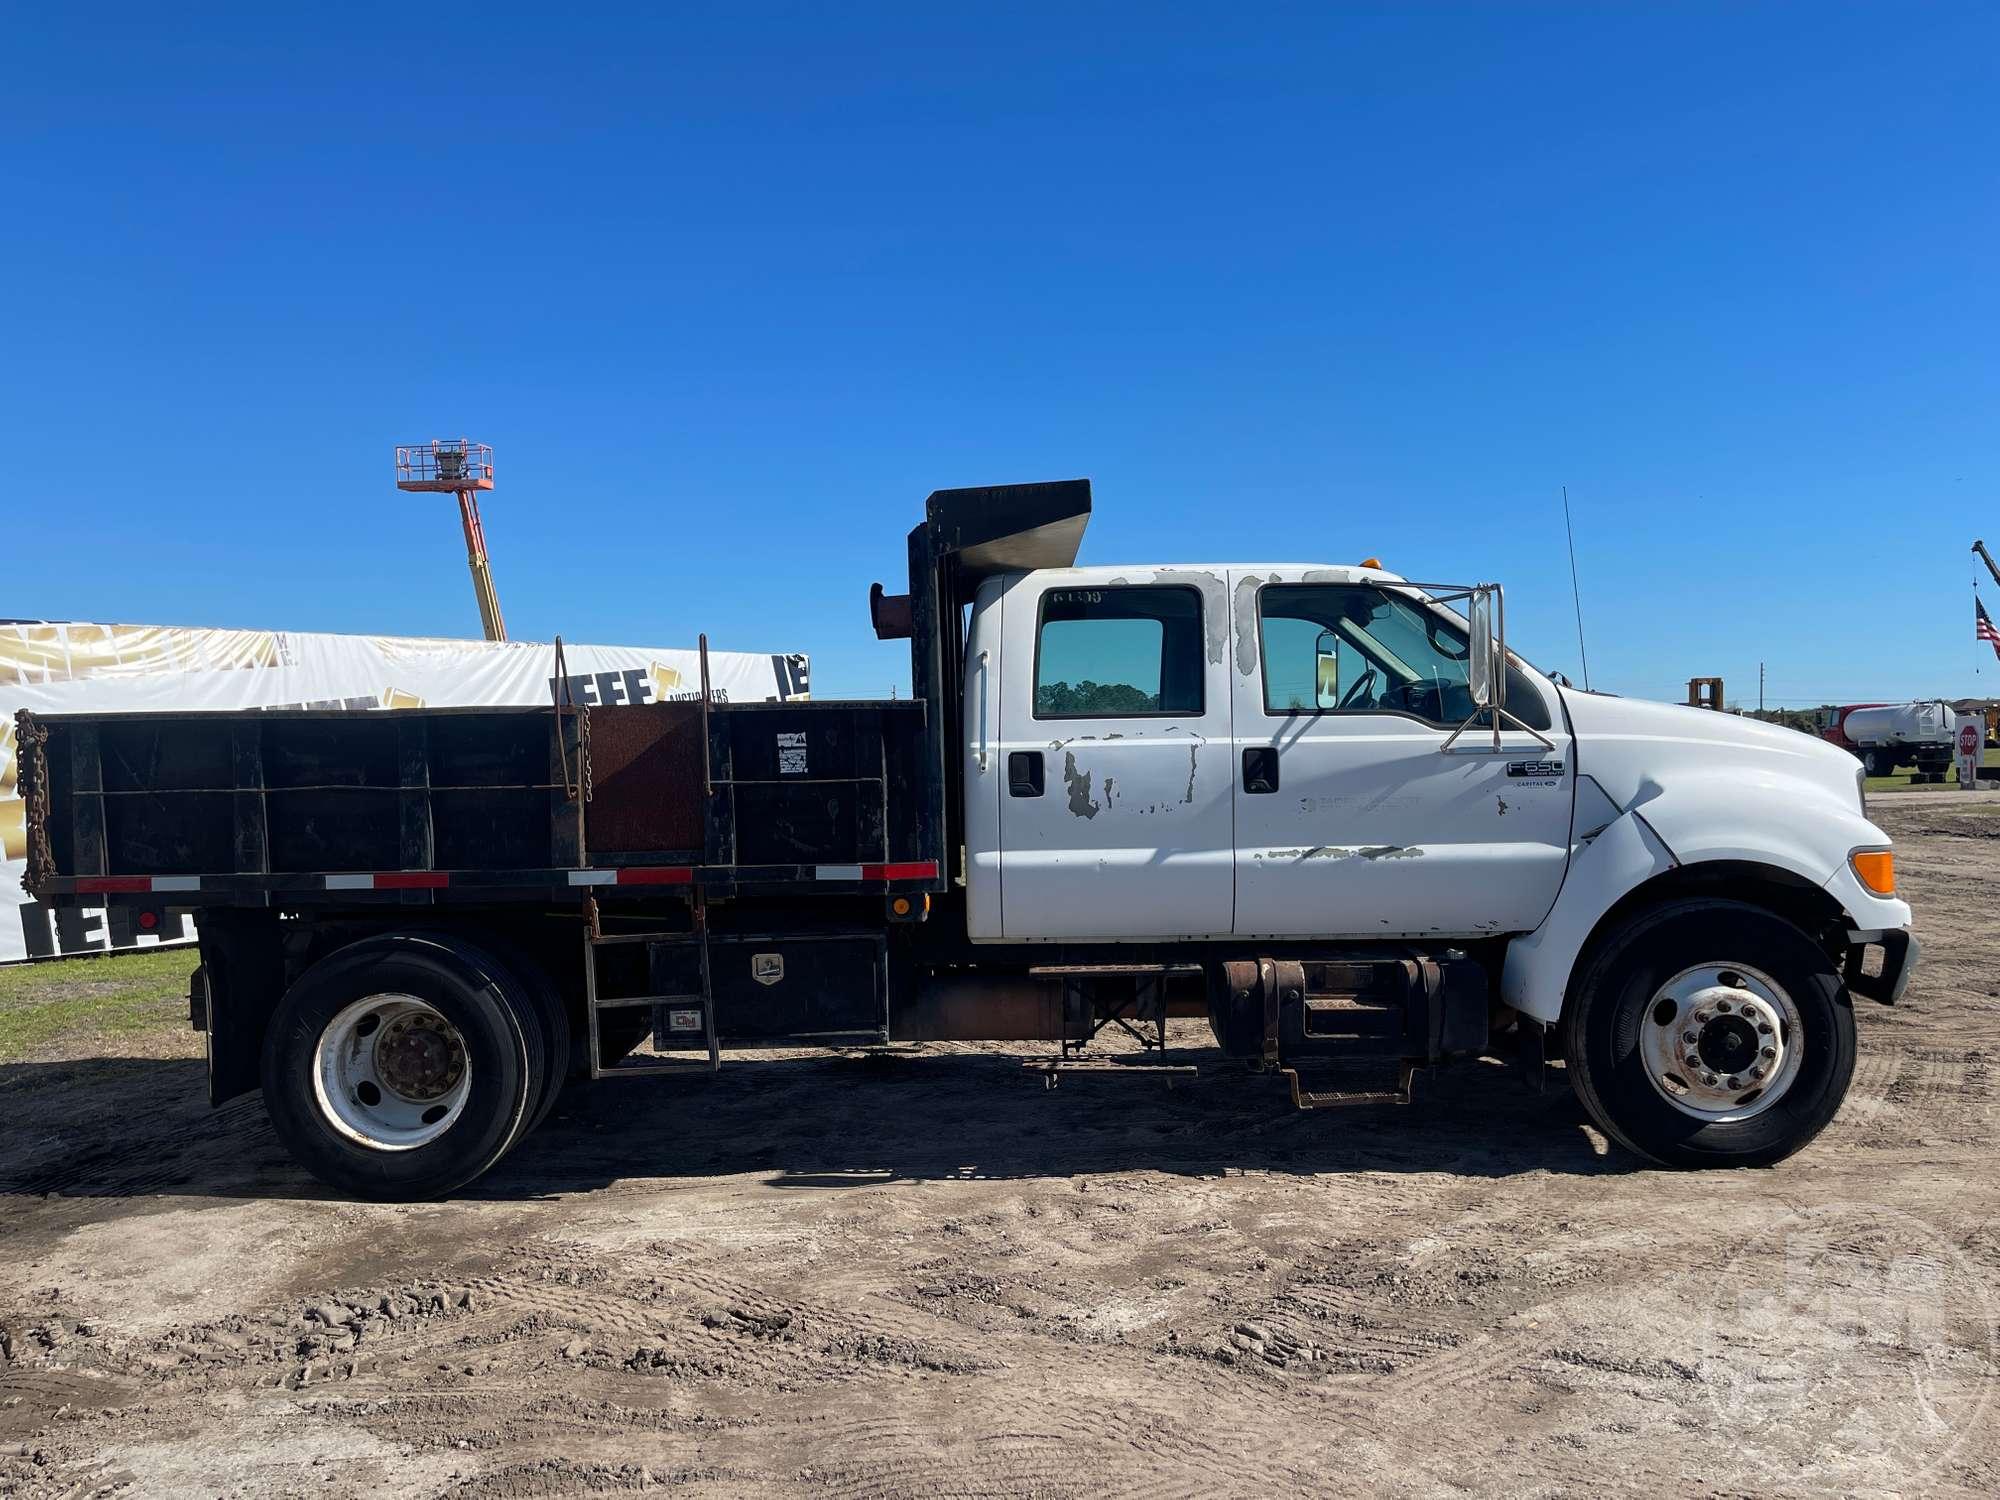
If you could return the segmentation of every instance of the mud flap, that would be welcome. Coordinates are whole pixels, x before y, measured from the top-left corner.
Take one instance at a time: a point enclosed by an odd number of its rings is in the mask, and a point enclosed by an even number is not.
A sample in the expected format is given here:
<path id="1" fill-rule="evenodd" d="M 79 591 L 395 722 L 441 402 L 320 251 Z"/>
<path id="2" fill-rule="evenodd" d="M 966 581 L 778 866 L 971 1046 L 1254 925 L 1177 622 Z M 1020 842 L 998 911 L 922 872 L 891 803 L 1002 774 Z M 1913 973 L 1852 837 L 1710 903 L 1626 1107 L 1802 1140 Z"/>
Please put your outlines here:
<path id="1" fill-rule="evenodd" d="M 217 1106 L 260 1087 L 261 1052 L 269 1020 L 286 987 L 280 928 L 276 912 L 265 910 L 216 910 L 205 913 L 198 926 L 202 963 L 197 971 L 201 992 L 199 1013 L 206 1035 L 211 1106 Z M 197 1011 L 191 982 L 191 1021 Z"/>

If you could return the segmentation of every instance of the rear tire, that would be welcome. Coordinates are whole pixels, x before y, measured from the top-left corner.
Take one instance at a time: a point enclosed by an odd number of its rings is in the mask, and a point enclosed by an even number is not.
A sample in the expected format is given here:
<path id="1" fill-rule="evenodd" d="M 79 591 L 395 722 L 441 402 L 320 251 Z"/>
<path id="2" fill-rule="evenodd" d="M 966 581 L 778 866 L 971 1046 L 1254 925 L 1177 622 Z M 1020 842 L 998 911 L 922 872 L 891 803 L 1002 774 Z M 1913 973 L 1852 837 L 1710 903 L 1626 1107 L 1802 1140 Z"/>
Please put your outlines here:
<path id="1" fill-rule="evenodd" d="M 324 958 L 301 975 L 280 1001 L 266 1036 L 261 1067 L 266 1106 L 278 1135 L 301 1165 L 329 1186 L 378 1202 L 439 1198 L 484 1173 L 513 1145 L 542 1101 L 547 1044 L 538 1004 L 521 982 L 488 952 L 441 934 L 393 934 L 364 939 Z"/>
<path id="2" fill-rule="evenodd" d="M 1895 773 L 1896 767 L 1893 755 L 1888 751 L 1871 748 L 1863 752 L 1864 767 L 1868 776 L 1887 776 Z"/>
<path id="3" fill-rule="evenodd" d="M 548 1116 L 569 1076 L 573 1052 L 573 1032 L 568 1010 L 552 976 L 531 954 L 510 942 L 483 937 L 510 969 L 534 1004 L 543 1032 L 543 1084 L 517 1139 L 538 1127 Z"/>
<path id="4" fill-rule="evenodd" d="M 1639 1154 L 1673 1167 L 1769 1166 L 1799 1150 L 1834 1118 L 1851 1080 L 1857 1048 L 1851 1002 L 1832 959 L 1801 929 L 1766 910 L 1729 899 L 1674 901 L 1640 916 L 1589 957 L 1567 1007 L 1563 1028 L 1567 1063 L 1579 1099 L 1607 1135 Z M 1751 1068 L 1770 1069 L 1753 1080 Z"/>

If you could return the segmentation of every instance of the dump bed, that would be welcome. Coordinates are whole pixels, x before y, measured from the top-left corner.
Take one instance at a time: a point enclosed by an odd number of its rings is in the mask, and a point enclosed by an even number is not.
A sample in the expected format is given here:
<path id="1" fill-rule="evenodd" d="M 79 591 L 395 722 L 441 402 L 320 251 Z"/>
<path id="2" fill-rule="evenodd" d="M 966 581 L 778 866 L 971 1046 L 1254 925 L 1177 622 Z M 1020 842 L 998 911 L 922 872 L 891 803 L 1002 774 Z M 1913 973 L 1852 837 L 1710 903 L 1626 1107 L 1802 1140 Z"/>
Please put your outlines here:
<path id="1" fill-rule="evenodd" d="M 806 886 L 820 892 L 939 888 L 943 790 L 924 770 L 925 704 L 917 700 L 740 704 L 687 701 L 632 706 L 48 715 L 18 715 L 23 794 L 28 804 L 28 889 L 42 899 L 124 893 L 162 895 L 165 905 L 294 905 L 365 899 L 407 902 L 545 898 L 689 884 L 719 895 L 740 887 Z"/>

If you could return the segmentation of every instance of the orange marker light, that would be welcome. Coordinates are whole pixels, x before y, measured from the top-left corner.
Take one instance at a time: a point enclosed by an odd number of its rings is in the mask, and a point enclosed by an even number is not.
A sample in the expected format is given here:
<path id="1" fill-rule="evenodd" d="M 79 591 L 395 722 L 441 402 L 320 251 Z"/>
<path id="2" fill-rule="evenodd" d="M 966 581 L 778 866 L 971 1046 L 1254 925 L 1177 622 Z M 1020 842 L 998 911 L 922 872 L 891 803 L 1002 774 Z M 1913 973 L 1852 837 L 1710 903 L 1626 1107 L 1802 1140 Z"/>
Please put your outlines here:
<path id="1" fill-rule="evenodd" d="M 1380 560 L 1374 557 L 1370 557 L 1363 560 L 1360 565 L 1363 568 L 1380 570 L 1383 566 Z"/>
<path id="2" fill-rule="evenodd" d="M 1857 876 L 1865 887 L 1877 895 L 1888 896 L 1894 894 L 1895 886 L 1894 855 L 1890 850 L 1855 851 L 1850 857 L 1850 862 Z"/>

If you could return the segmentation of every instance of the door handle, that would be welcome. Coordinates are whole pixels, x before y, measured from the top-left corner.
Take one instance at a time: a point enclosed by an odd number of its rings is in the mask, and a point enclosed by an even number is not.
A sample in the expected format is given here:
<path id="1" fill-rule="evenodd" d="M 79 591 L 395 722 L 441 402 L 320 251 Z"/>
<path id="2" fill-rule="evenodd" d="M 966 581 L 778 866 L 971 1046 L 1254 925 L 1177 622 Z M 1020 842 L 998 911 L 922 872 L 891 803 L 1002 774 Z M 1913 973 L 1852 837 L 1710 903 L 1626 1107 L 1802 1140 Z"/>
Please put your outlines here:
<path id="1" fill-rule="evenodd" d="M 1278 792 L 1280 781 L 1278 748 L 1268 747 L 1246 747 L 1242 753 L 1243 788 L 1247 794 L 1268 794 Z"/>
<path id="2" fill-rule="evenodd" d="M 983 774 L 987 768 L 989 759 L 988 715 L 988 669 L 989 651 L 983 649 L 978 653 L 976 664 L 979 680 L 977 769 Z"/>
<path id="3" fill-rule="evenodd" d="M 1010 795 L 1018 798 L 1043 796 L 1045 787 L 1045 772 L 1043 756 L 1040 751 L 1015 751 L 1008 754 L 1008 778 Z"/>

